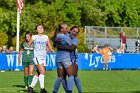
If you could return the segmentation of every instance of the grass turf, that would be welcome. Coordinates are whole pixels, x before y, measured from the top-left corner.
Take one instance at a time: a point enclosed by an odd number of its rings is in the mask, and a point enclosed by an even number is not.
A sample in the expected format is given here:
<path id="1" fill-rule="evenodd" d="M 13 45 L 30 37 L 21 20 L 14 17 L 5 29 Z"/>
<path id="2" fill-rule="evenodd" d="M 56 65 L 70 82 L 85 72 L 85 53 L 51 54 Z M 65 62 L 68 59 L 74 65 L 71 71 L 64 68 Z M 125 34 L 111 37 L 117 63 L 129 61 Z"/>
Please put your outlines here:
<path id="1" fill-rule="evenodd" d="M 111 71 L 79 71 L 79 76 L 81 80 L 82 85 L 83 93 L 140 93 L 140 71 L 138 70 L 127 70 L 129 71 L 124 70 L 118 71 L 113 70 Z M 0 75 L 0 93 L 28 93 L 24 87 L 23 76 L 23 71 L 16 72 L 12 72 L 13 71 L 9 72 L 1 72 Z M 57 75 L 56 71 L 48 71 L 46 72 L 45 81 L 45 87 L 49 93 L 52 93 L 53 87 L 53 85 L 57 77 L 56 75 Z M 39 82 L 35 87 L 35 89 L 34 87 L 35 93 L 40 93 Z M 65 93 L 63 88 L 61 86 L 58 93 Z M 76 88 L 74 85 L 73 93 L 78 93 Z"/>

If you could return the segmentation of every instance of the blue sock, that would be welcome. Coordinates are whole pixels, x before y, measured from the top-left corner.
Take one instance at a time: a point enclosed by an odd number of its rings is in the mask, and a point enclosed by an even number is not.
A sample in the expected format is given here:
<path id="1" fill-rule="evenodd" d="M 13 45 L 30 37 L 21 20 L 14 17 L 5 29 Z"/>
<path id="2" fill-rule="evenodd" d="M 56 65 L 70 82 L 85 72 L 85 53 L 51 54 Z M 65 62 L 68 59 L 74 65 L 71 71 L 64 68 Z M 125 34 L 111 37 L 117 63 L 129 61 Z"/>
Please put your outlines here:
<path id="1" fill-rule="evenodd" d="M 62 80 L 62 85 L 65 91 L 66 93 L 67 91 L 67 80 L 65 79 Z"/>
<path id="2" fill-rule="evenodd" d="M 67 86 L 67 90 L 68 90 L 72 91 L 73 87 L 74 76 L 70 76 L 68 77 Z"/>
<path id="3" fill-rule="evenodd" d="M 54 90 L 53 91 L 57 93 L 59 89 L 60 85 L 60 84 L 62 81 L 62 77 L 58 77 L 54 84 Z"/>
<path id="4" fill-rule="evenodd" d="M 78 90 L 78 93 L 82 93 L 81 83 L 79 77 L 77 75 L 74 79 L 75 84 Z"/>

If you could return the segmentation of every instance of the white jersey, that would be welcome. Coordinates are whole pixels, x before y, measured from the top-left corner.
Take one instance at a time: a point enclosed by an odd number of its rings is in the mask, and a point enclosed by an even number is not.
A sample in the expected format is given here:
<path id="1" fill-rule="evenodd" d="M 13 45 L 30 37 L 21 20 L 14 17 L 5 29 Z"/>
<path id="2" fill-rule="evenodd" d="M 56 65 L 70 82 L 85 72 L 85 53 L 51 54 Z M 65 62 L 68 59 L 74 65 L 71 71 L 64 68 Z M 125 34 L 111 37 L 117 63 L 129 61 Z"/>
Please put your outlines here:
<path id="1" fill-rule="evenodd" d="M 34 58 L 39 58 L 47 60 L 46 59 L 46 51 L 47 53 L 46 48 L 47 48 L 46 45 L 48 40 L 48 36 L 46 35 L 38 36 L 40 35 L 36 35 L 32 36 L 32 37 L 34 44 Z"/>

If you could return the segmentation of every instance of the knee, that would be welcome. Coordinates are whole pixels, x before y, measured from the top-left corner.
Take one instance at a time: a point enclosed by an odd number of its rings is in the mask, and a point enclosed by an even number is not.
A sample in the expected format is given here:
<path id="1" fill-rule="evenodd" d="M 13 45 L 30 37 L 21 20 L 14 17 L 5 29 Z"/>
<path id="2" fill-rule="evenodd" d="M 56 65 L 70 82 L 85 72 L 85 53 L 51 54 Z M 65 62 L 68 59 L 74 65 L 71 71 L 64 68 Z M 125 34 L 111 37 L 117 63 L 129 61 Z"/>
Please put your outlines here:
<path id="1" fill-rule="evenodd" d="M 63 79 L 63 77 L 58 77 L 57 79 L 60 81 L 64 80 Z"/>
<path id="2" fill-rule="evenodd" d="M 28 72 L 24 72 L 24 73 L 27 77 L 29 74 Z"/>
<path id="3" fill-rule="evenodd" d="M 41 74 L 45 75 L 45 70 L 41 70 L 40 73 Z"/>
<path id="4" fill-rule="evenodd" d="M 68 78 L 73 79 L 74 79 L 74 76 L 68 76 Z"/>

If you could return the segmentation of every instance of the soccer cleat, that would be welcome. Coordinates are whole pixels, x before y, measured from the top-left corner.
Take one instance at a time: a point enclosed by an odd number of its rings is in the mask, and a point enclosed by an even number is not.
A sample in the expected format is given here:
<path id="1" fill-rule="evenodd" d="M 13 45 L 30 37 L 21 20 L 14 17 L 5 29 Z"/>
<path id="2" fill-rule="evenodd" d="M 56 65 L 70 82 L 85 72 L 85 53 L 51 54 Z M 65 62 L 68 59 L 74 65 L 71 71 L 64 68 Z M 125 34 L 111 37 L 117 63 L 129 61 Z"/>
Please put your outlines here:
<path id="1" fill-rule="evenodd" d="M 53 91 L 52 93 L 58 93 L 54 91 Z"/>
<path id="2" fill-rule="evenodd" d="M 50 93 L 48 92 L 47 92 L 44 88 L 40 90 L 40 93 Z"/>
<path id="3" fill-rule="evenodd" d="M 33 88 L 31 87 L 28 88 L 29 93 L 34 93 L 33 90 Z"/>
<path id="4" fill-rule="evenodd" d="M 106 68 L 106 71 L 108 71 L 108 68 Z"/>
<path id="5" fill-rule="evenodd" d="M 67 93 L 72 93 L 72 91 L 71 90 L 67 90 Z"/>

